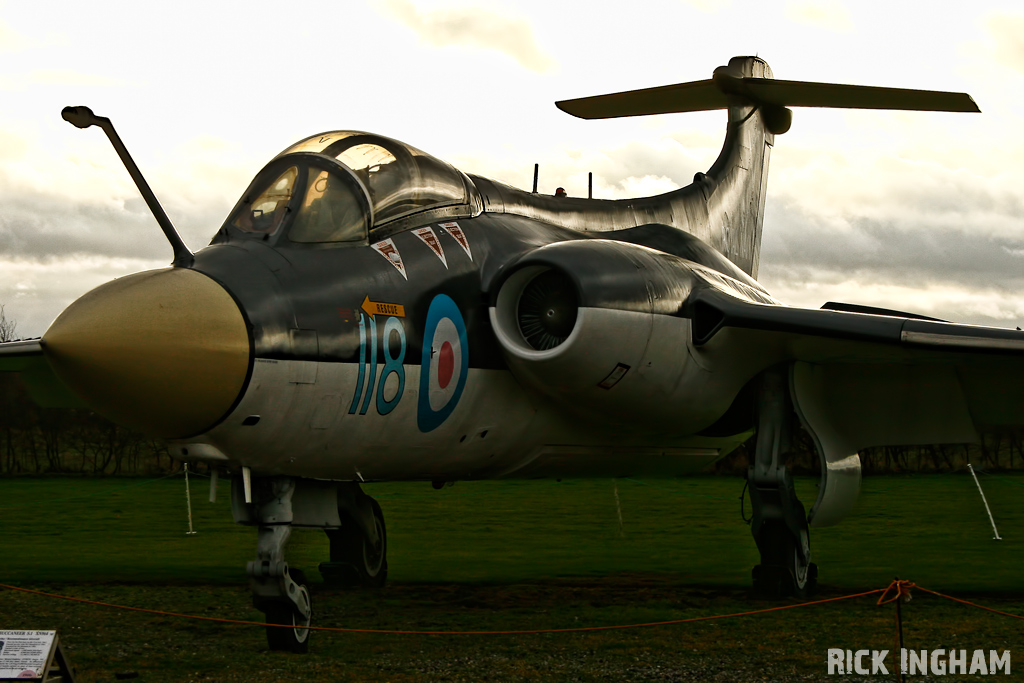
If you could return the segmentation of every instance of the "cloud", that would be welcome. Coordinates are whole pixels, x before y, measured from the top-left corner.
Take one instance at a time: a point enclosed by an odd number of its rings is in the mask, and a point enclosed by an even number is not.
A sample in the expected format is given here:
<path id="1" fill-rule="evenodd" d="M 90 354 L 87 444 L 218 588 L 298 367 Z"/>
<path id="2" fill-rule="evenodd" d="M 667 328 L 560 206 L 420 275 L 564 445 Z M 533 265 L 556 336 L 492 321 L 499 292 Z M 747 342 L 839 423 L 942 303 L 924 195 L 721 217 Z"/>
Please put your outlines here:
<path id="1" fill-rule="evenodd" d="M 15 91 L 22 91 L 32 87 L 39 86 L 77 87 L 122 87 L 127 85 L 124 81 L 103 76 L 78 72 L 70 69 L 47 69 L 0 76 L 0 90 Z"/>
<path id="2" fill-rule="evenodd" d="M 16 52 L 21 51 L 31 46 L 31 42 L 24 36 L 16 31 L 6 22 L 0 21 L 0 53 L 5 52 Z"/>
<path id="3" fill-rule="evenodd" d="M 817 307 L 829 299 L 915 312 L 960 322 L 1005 326 L 1024 325 L 1024 275 L 1020 254 L 1024 252 L 1024 231 L 1014 236 L 980 229 L 978 217 L 964 225 L 936 225 L 932 219 L 949 199 L 938 195 L 915 197 L 904 207 L 883 219 L 861 215 L 829 216 L 817 212 L 792 197 L 773 198 L 769 195 L 762 244 L 760 281 L 780 300 L 794 305 Z M 982 210 L 976 204 L 960 207 L 966 212 Z M 886 204 L 883 212 L 894 208 Z"/>
<path id="4" fill-rule="evenodd" d="M 985 23 L 987 29 L 995 43 L 992 49 L 996 60 L 1002 64 L 1024 74 L 1024 15 L 993 15 L 988 17 Z"/>
<path id="5" fill-rule="evenodd" d="M 684 0 L 685 4 L 699 11 L 707 13 L 715 13 L 732 7 L 732 0 Z"/>
<path id="6" fill-rule="evenodd" d="M 123 259 L 98 256 L 67 258 L 53 258 L 43 261 L 35 259 L 12 258 L 0 257 L 0 292 L 6 293 L 5 299 L 0 301 L 4 305 L 7 318 L 17 322 L 17 334 L 26 338 L 40 336 L 59 313 L 82 294 L 112 279 L 136 272 L 167 266 L 167 260 Z"/>
<path id="7" fill-rule="evenodd" d="M 170 248 L 134 183 L 102 136 L 72 138 L 77 147 L 48 150 L 37 136 L 31 135 L 22 141 L 22 154 L 0 154 L 0 258 L 17 258 L 44 261 L 54 258 L 103 256 L 117 258 L 170 259 Z M 250 180 L 256 166 L 243 148 L 210 135 L 185 140 L 143 171 L 166 212 L 187 244 L 195 250 L 209 242 Z M 19 141 L 18 131 L 0 126 L 0 144 L 7 138 Z M 34 150 L 30 156 L 24 153 L 25 147 Z"/>
<path id="8" fill-rule="evenodd" d="M 839 33 L 851 33 L 854 29 L 854 25 L 847 7 L 837 0 L 789 0 L 786 5 L 785 14 L 790 20 L 817 28 Z"/>
<path id="9" fill-rule="evenodd" d="M 475 8 L 452 8 L 426 12 L 420 10 L 409 0 L 384 0 L 388 10 L 397 18 L 427 42 L 436 46 L 460 46 L 492 50 L 506 54 L 531 71 L 544 72 L 553 68 L 554 60 L 537 45 L 532 26 L 526 21 Z"/>

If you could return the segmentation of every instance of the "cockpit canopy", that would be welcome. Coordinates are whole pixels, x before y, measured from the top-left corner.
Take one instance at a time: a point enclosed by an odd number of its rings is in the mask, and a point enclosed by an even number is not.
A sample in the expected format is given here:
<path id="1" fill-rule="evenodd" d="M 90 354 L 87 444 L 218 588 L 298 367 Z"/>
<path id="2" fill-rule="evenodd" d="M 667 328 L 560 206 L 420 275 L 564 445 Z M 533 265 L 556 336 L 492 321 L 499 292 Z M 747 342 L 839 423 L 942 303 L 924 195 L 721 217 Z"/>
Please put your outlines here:
<path id="1" fill-rule="evenodd" d="M 479 202 L 475 188 L 467 176 L 449 165 L 413 147 L 386 137 L 355 131 L 335 131 L 309 137 L 284 150 L 255 179 L 225 225 L 246 233 L 262 235 L 264 239 L 286 231 L 290 242 L 311 243 L 364 241 L 369 231 L 388 225 L 402 226 L 406 217 L 427 212 L 449 217 L 473 215 Z"/>

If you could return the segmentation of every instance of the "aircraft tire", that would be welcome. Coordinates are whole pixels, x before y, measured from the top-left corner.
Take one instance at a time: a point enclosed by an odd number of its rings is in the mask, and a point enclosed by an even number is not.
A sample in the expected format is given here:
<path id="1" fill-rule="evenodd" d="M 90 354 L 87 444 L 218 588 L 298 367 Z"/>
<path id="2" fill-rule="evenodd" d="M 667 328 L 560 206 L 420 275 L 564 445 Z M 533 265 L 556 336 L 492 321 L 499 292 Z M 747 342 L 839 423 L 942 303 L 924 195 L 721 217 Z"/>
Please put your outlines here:
<path id="1" fill-rule="evenodd" d="M 383 513 L 378 503 L 370 498 L 379 540 L 378 544 L 371 544 L 353 521 L 342 526 L 343 528 L 327 532 L 331 543 L 331 562 L 321 563 L 320 570 L 326 582 L 339 586 L 353 587 L 360 586 L 375 589 L 382 588 L 386 581 L 388 568 L 386 553 L 387 549 L 386 528 Z"/>
<path id="2" fill-rule="evenodd" d="M 265 606 L 265 620 L 267 624 L 283 624 L 292 628 L 266 627 L 268 646 L 270 650 L 304 654 L 308 652 L 311 631 L 305 628 L 309 626 L 311 621 L 303 618 L 290 602 L 275 602 Z M 309 597 L 307 579 L 301 570 L 291 569 L 290 574 L 292 578 Z"/>
<path id="3" fill-rule="evenodd" d="M 810 597 L 816 592 L 818 571 L 816 563 L 811 562 L 805 565 L 801 562 L 796 542 L 788 528 L 781 522 L 767 524 L 763 532 L 765 536 L 764 544 L 768 549 L 768 553 L 762 552 L 762 564 L 755 566 L 752 572 L 754 593 L 762 597 L 775 598 L 792 596 L 800 598 Z"/>

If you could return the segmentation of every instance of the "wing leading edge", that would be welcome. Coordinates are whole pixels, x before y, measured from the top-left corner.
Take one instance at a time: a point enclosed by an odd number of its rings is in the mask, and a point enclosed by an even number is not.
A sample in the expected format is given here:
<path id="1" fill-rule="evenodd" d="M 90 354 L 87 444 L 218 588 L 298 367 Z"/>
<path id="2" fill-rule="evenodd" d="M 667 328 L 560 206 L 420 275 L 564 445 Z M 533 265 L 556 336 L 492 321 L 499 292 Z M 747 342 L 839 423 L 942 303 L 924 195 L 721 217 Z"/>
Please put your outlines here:
<path id="1" fill-rule="evenodd" d="M 698 347 L 707 343 L 723 328 L 730 327 L 883 344 L 897 344 L 905 348 L 922 347 L 1015 355 L 1024 359 L 1024 331 L 953 323 L 908 313 L 848 305 L 828 304 L 829 308 L 809 309 L 756 303 L 731 296 L 718 289 L 707 288 L 694 293 L 688 303 L 693 321 L 693 341 Z"/>
<path id="2" fill-rule="evenodd" d="M 32 400 L 45 408 L 83 408 L 88 407 L 78 396 L 72 393 L 54 373 L 45 357 L 41 338 L 0 343 L 0 373 L 15 373 L 21 376 Z"/>

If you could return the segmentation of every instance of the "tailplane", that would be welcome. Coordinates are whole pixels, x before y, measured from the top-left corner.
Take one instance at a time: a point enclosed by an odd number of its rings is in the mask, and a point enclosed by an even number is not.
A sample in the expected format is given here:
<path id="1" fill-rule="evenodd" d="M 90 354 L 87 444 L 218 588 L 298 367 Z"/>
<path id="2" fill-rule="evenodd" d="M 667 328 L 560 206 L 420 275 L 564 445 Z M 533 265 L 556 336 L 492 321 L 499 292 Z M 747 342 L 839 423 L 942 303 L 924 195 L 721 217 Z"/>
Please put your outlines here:
<path id="1" fill-rule="evenodd" d="M 693 184 L 659 197 L 630 201 L 634 208 L 646 208 L 648 213 L 672 216 L 667 222 L 706 241 L 752 277 L 757 277 L 769 158 L 775 135 L 787 132 L 793 122 L 790 107 L 822 107 L 967 112 L 981 111 L 968 94 L 880 87 L 776 80 L 766 62 L 756 57 L 735 57 L 726 65 L 715 70 L 712 79 L 556 102 L 560 109 L 579 118 L 596 119 L 724 109 L 729 111 L 728 129 L 722 152 L 708 173 L 697 173 Z"/>

